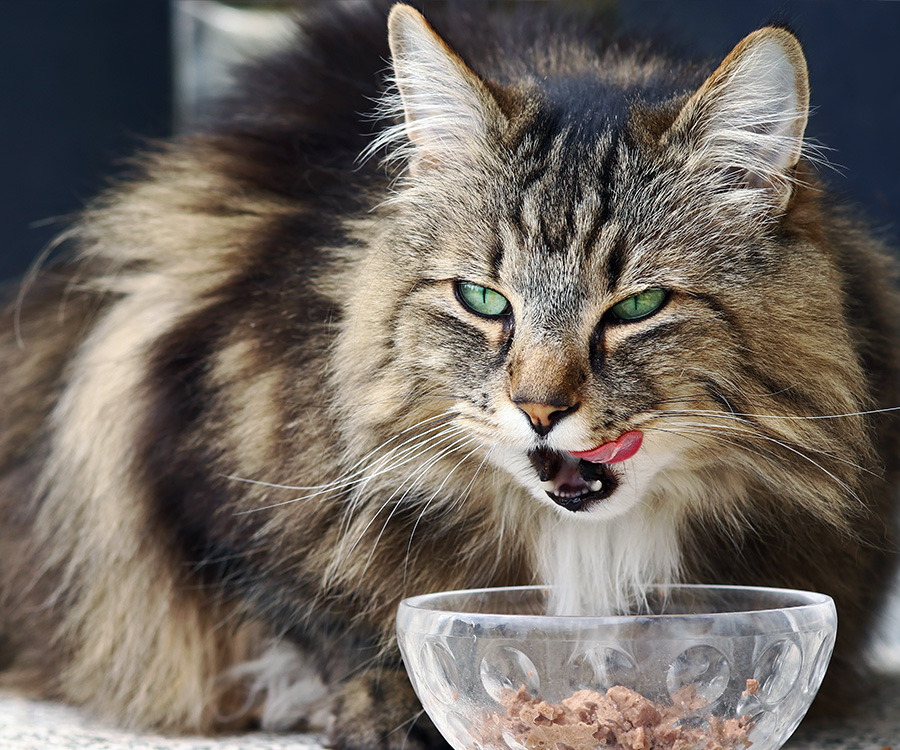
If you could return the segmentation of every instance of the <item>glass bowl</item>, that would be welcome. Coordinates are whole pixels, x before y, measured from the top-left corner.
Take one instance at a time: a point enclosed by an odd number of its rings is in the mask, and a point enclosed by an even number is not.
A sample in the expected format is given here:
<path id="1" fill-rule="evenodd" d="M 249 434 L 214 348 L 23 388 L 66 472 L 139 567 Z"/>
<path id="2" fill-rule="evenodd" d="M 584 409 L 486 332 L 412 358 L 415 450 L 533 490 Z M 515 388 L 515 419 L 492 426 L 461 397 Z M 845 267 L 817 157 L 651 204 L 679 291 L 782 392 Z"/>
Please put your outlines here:
<path id="1" fill-rule="evenodd" d="M 547 587 L 515 587 L 434 593 L 402 600 L 398 610 L 397 628 L 400 649 L 414 689 L 435 725 L 456 750 L 715 750 L 776 750 L 789 738 L 808 709 L 825 674 L 834 644 L 837 619 L 833 600 L 824 594 L 771 588 L 671 585 L 651 587 L 641 614 L 601 617 L 547 616 Z"/>

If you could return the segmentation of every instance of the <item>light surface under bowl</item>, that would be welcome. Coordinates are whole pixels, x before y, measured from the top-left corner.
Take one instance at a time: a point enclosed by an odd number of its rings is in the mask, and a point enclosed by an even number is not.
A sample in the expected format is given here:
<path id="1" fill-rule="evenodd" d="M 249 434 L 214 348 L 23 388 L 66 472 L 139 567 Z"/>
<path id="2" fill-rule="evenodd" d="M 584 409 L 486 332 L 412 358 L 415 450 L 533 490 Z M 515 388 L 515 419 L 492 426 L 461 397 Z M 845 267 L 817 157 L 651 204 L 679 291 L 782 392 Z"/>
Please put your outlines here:
<path id="1" fill-rule="evenodd" d="M 640 614 L 605 617 L 547 616 L 548 587 L 517 587 L 436 593 L 405 599 L 399 606 L 397 624 L 399 644 L 412 684 L 428 714 L 455 750 L 589 750 L 593 749 L 702 750 L 709 748 L 775 750 L 783 745 L 804 716 L 825 674 L 834 644 L 837 620 L 833 601 L 827 595 L 792 590 L 739 587 L 673 585 L 650 587 L 646 607 Z M 633 704 L 619 720 L 611 718 L 625 701 Z M 558 729 L 559 724 L 582 723 L 575 729 Z"/>

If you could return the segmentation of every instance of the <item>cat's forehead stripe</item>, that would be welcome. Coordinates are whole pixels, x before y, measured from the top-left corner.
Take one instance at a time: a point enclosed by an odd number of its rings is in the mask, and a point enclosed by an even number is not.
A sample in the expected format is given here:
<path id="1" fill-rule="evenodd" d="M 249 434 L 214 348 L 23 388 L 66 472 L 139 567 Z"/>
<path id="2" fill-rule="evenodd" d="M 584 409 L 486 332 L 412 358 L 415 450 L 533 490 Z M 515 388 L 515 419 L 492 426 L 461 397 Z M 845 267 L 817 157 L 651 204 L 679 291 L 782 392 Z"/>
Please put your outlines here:
<path id="1" fill-rule="evenodd" d="M 499 233 L 502 260 L 507 264 L 506 273 L 532 284 L 553 274 L 570 291 L 584 286 L 586 274 L 606 278 L 601 287 L 608 295 L 616 289 L 628 264 L 628 242 L 615 216 L 613 201 L 617 199 L 615 175 L 620 166 L 624 147 L 620 129 L 596 134 L 593 143 L 587 143 L 583 137 L 576 140 L 569 138 L 567 132 L 557 132 L 555 146 L 542 145 L 539 163 L 531 162 L 529 170 L 508 197 L 512 199 Z M 525 264 L 526 268 L 515 269 L 517 263 Z M 495 271 L 502 272 L 502 261 Z"/>
<path id="2" fill-rule="evenodd" d="M 553 147 L 544 146 L 536 153 L 532 153 L 526 172 L 513 187 L 515 203 L 510 210 L 522 234 L 544 253 L 567 251 L 574 248 L 588 255 L 594 247 L 603 227 L 612 217 L 613 179 L 617 166 L 620 141 L 620 132 L 609 130 L 594 133 L 590 139 L 586 139 L 583 132 L 573 135 L 575 129 L 570 127 L 555 133 Z"/>
<path id="3" fill-rule="evenodd" d="M 607 292 L 612 293 L 618 286 L 625 266 L 627 249 L 624 238 L 620 232 L 616 232 L 615 236 L 610 244 L 606 257 L 606 286 Z"/>

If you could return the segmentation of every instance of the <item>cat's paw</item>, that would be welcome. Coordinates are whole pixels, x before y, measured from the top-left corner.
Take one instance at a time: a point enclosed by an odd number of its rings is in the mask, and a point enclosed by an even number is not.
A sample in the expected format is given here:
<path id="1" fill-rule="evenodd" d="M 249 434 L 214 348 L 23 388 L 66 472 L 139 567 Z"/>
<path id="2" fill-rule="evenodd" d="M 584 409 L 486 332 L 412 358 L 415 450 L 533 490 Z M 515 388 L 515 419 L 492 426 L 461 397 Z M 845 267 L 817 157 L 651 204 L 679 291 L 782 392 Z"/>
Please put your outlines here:
<path id="1" fill-rule="evenodd" d="M 366 672 L 344 684 L 332 701 L 328 733 L 328 745 L 336 750 L 449 750 L 449 746 L 435 728 L 422 709 L 405 673 L 400 671 Z"/>

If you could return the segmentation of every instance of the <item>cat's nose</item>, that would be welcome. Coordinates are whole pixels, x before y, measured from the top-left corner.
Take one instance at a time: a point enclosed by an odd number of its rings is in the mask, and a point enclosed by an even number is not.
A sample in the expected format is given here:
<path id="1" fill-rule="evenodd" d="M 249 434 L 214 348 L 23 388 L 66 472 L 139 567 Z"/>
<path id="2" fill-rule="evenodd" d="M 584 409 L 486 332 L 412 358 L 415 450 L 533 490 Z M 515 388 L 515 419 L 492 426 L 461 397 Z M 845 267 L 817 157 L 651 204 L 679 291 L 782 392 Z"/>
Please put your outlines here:
<path id="1" fill-rule="evenodd" d="M 532 428 L 538 435 L 543 436 L 547 435 L 553 427 L 561 418 L 577 409 L 580 404 L 552 404 L 521 402 L 516 402 L 517 407 L 529 418 Z"/>

